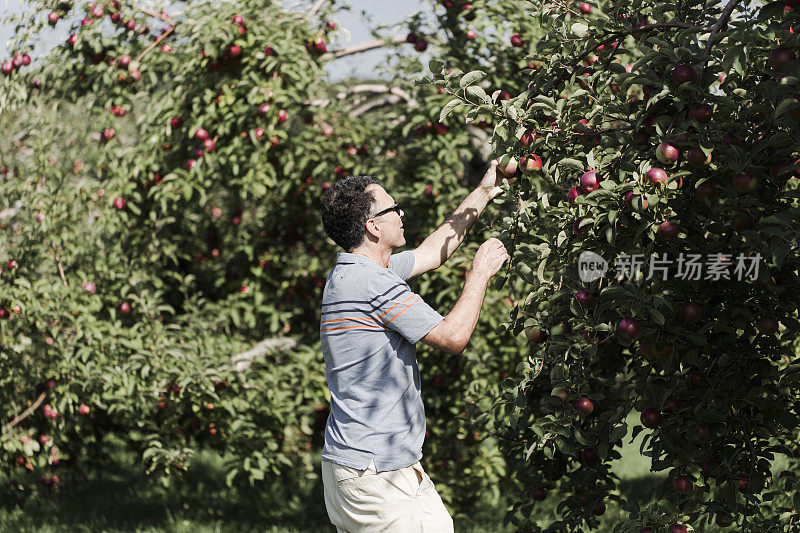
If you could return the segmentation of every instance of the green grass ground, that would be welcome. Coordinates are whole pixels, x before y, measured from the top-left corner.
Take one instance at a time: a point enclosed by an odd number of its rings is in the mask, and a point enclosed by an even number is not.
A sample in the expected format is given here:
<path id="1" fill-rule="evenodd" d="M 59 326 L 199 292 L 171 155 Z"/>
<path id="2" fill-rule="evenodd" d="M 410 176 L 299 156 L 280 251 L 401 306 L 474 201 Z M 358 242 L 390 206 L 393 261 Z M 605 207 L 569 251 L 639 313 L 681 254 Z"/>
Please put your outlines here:
<path id="1" fill-rule="evenodd" d="M 185 475 L 180 484 L 170 489 L 154 488 L 135 475 L 133 462 L 122 462 L 99 477 L 91 477 L 77 489 L 59 492 L 56 496 L 44 502 L 32 503 L 20 509 L 0 500 L 0 532 L 40 532 L 44 533 L 79 532 L 183 532 L 200 533 L 223 532 L 316 533 L 335 530 L 328 521 L 320 486 L 316 486 L 306 501 L 288 502 L 281 499 L 281 494 L 264 495 L 250 503 L 239 500 L 234 492 L 225 488 L 221 459 L 213 454 L 203 454 L 198 458 L 197 467 Z M 614 472 L 621 477 L 620 489 L 625 497 L 644 503 L 652 499 L 663 486 L 649 471 L 649 459 L 639 454 L 640 435 L 635 442 L 626 444 L 622 451 L 623 458 L 613 464 Z M 506 510 L 503 505 L 476 516 L 455 519 L 455 531 L 470 533 L 511 532 L 513 528 L 502 528 L 502 521 Z M 624 511 L 610 504 L 599 531 L 611 531 L 611 525 L 623 516 Z M 554 497 L 536 506 L 544 524 L 556 518 Z M 269 506 L 276 518 L 272 520 L 263 520 L 255 506 Z M 638 422 L 633 414 L 628 421 L 630 428 Z M 717 530 L 697 528 L 697 532 Z"/>

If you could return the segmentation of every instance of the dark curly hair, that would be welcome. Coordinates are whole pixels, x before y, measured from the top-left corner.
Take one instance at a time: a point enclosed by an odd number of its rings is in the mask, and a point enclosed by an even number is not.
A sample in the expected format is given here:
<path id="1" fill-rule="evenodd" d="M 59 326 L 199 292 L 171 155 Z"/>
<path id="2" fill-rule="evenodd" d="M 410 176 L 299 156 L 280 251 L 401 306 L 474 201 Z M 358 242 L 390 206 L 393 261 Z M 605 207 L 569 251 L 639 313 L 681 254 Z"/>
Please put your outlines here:
<path id="1" fill-rule="evenodd" d="M 334 183 L 323 195 L 321 200 L 320 211 L 325 232 L 334 242 L 347 252 L 357 247 L 362 243 L 366 231 L 365 224 L 375 203 L 375 198 L 371 193 L 366 191 L 367 186 L 374 184 L 380 185 L 379 180 L 372 176 L 351 176 Z"/>

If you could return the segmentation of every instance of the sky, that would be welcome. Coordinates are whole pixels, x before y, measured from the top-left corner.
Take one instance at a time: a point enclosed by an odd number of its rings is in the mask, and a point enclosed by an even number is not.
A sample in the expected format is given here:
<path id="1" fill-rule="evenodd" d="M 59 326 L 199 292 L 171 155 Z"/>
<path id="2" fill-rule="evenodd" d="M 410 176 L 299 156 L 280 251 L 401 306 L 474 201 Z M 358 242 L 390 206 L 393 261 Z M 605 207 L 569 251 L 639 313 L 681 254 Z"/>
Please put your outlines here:
<path id="1" fill-rule="evenodd" d="M 424 0 L 406 0 L 396 1 L 374 0 L 352 0 L 346 3 L 352 7 L 351 11 L 341 11 L 333 17 L 341 27 L 349 31 L 351 39 L 347 40 L 344 32 L 337 32 L 340 36 L 328 45 L 328 50 L 335 50 L 373 39 L 368 29 L 377 25 L 394 25 L 426 6 Z M 385 58 L 386 50 L 379 49 L 341 58 L 331 62 L 326 67 L 332 80 L 336 81 L 348 76 L 373 77 L 374 70 Z M 12 14 L 31 11 L 30 5 L 19 0 L 0 0 L 0 19 L 4 19 Z M 56 28 L 45 33 L 44 41 L 48 47 L 64 42 L 68 36 L 68 24 L 60 23 Z M 14 27 L 0 24 L 0 58 L 4 60 L 9 58 L 8 40 L 13 36 Z M 290 6 L 298 2 L 283 1 L 284 5 Z M 400 34 L 406 34 L 403 28 L 396 30 Z M 38 54 L 32 54 L 35 60 Z"/>

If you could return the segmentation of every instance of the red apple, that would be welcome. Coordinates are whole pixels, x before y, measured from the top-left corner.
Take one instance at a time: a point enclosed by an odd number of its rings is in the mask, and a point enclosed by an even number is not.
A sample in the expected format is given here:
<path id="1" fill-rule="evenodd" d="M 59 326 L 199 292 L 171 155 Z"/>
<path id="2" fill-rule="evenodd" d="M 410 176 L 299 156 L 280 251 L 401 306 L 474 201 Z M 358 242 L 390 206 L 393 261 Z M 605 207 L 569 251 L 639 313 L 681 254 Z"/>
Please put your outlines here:
<path id="1" fill-rule="evenodd" d="M 710 152 L 707 156 L 700 147 L 694 147 L 688 152 L 687 156 L 687 160 L 689 164 L 695 167 L 701 167 L 706 166 L 711 163 L 712 158 Z"/>
<path id="2" fill-rule="evenodd" d="M 777 319 L 772 317 L 764 317 L 759 320 L 758 328 L 761 334 L 769 335 L 777 333 L 779 329 L 779 323 Z"/>
<path id="3" fill-rule="evenodd" d="M 94 283 L 90 282 L 84 282 L 82 286 L 83 290 L 91 294 L 95 294 L 96 292 L 96 286 Z"/>
<path id="4" fill-rule="evenodd" d="M 118 306 L 118 308 L 119 312 L 123 314 L 128 314 L 129 313 L 131 308 L 129 303 L 127 302 L 121 302 Z"/>
<path id="5" fill-rule="evenodd" d="M 683 319 L 688 323 L 694 323 L 698 321 L 702 318 L 702 308 L 699 304 L 692 302 L 685 302 L 679 311 Z"/>
<path id="6" fill-rule="evenodd" d="M 665 221 L 659 225 L 656 233 L 658 238 L 665 242 L 673 240 L 677 236 L 678 230 L 677 224 L 669 221 Z"/>
<path id="7" fill-rule="evenodd" d="M 530 129 L 528 129 L 523 133 L 518 142 L 520 146 L 524 148 L 528 148 L 533 141 L 540 137 L 540 136 Z"/>
<path id="8" fill-rule="evenodd" d="M 515 47 L 522 47 L 524 44 L 522 40 L 520 35 L 518 33 L 514 33 L 510 39 L 511 45 Z"/>
<path id="9" fill-rule="evenodd" d="M 705 203 L 706 199 L 712 200 L 717 198 L 718 194 L 718 190 L 716 186 L 709 181 L 705 181 L 697 186 L 694 192 L 694 198 L 701 203 Z"/>
<path id="10" fill-rule="evenodd" d="M 594 302 L 594 297 L 593 293 L 585 291 L 579 291 L 575 293 L 575 298 L 582 306 L 587 307 L 591 307 Z"/>
<path id="11" fill-rule="evenodd" d="M 232 57 L 236 57 L 240 55 L 242 50 L 241 46 L 237 45 L 230 45 L 228 48 L 228 54 Z"/>
<path id="12" fill-rule="evenodd" d="M 580 225 L 582 220 L 587 217 L 578 217 L 573 223 L 572 227 L 573 233 L 577 236 L 582 237 L 588 235 L 589 227 L 592 225 L 588 224 L 583 226 Z"/>
<path id="13" fill-rule="evenodd" d="M 120 55 L 118 62 L 119 66 L 123 68 L 127 68 L 129 65 L 131 61 L 131 57 L 128 55 L 122 55 L 121 57 Z"/>
<path id="14" fill-rule="evenodd" d="M 676 477 L 673 484 L 675 490 L 680 493 L 687 493 L 692 491 L 694 487 L 693 483 L 687 476 L 681 475 Z"/>
<path id="15" fill-rule="evenodd" d="M 122 197 L 117 196 L 113 201 L 113 205 L 116 209 L 120 210 L 124 210 L 126 207 L 126 200 Z"/>
<path id="16" fill-rule="evenodd" d="M 519 167 L 523 174 L 529 175 L 537 171 L 541 170 L 542 166 L 542 162 L 540 157 L 536 154 L 532 154 L 528 156 L 523 156 L 520 160 Z"/>
<path id="17" fill-rule="evenodd" d="M 758 189 L 758 179 L 752 174 L 748 172 L 743 172 L 734 176 L 732 183 L 734 188 L 741 193 L 748 193 L 753 192 Z"/>
<path id="18" fill-rule="evenodd" d="M 583 462 L 587 464 L 591 464 L 595 463 L 599 460 L 599 456 L 597 454 L 593 449 L 589 448 L 585 448 L 581 453 L 581 458 Z"/>
<path id="19" fill-rule="evenodd" d="M 537 488 L 533 490 L 532 495 L 533 499 L 537 501 L 542 501 L 546 499 L 547 493 L 545 489 L 543 488 Z"/>
<path id="20" fill-rule="evenodd" d="M 579 398 L 573 401 L 573 409 L 578 412 L 580 412 L 585 415 L 588 415 L 592 413 L 594 408 L 593 403 L 587 398 Z"/>
<path id="21" fill-rule="evenodd" d="M 768 59 L 768 63 L 771 68 L 778 71 L 781 71 L 784 65 L 796 59 L 796 54 L 791 49 L 785 48 L 779 48 L 772 51 Z"/>
<path id="22" fill-rule="evenodd" d="M 637 212 L 648 208 L 648 204 L 647 200 L 644 195 L 638 195 L 631 191 L 626 194 L 625 198 L 625 202 L 627 206 Z"/>
<path id="23" fill-rule="evenodd" d="M 568 397 L 568 393 L 566 389 L 562 387 L 560 388 L 555 388 L 551 393 L 551 395 L 559 397 L 562 401 L 566 401 Z"/>
<path id="24" fill-rule="evenodd" d="M 548 336 L 546 332 L 540 328 L 536 327 L 525 329 L 525 334 L 527 339 L 532 342 L 539 343 L 544 343 Z"/>
<path id="25" fill-rule="evenodd" d="M 202 141 L 206 140 L 209 136 L 207 131 L 202 128 L 198 128 L 195 133 L 194 136 L 197 140 Z"/>
<path id="26" fill-rule="evenodd" d="M 689 115 L 690 117 L 698 122 L 705 123 L 709 122 L 711 120 L 713 113 L 713 108 L 710 104 L 706 103 L 701 103 L 695 109 L 690 110 Z"/>
<path id="27" fill-rule="evenodd" d="M 624 318 L 619 322 L 617 330 L 619 336 L 626 340 L 632 340 L 639 336 L 641 332 L 641 324 L 636 318 Z"/>
<path id="28" fill-rule="evenodd" d="M 679 152 L 677 148 L 670 144 L 663 141 L 657 148 L 656 152 L 656 156 L 659 161 L 664 164 L 672 165 L 678 160 L 679 156 Z"/>
<path id="29" fill-rule="evenodd" d="M 501 157 L 499 161 L 497 166 L 497 170 L 503 175 L 509 178 L 515 176 L 517 172 L 518 168 L 518 164 L 517 159 L 510 155 L 506 154 Z"/>
<path id="30" fill-rule="evenodd" d="M 678 65 L 671 70 L 671 80 L 677 87 L 688 82 L 697 82 L 699 78 L 696 70 L 692 66 L 686 65 Z"/>
<path id="31" fill-rule="evenodd" d="M 572 188 L 571 188 L 567 195 L 568 201 L 570 205 L 574 206 L 575 204 L 575 199 L 582 194 L 582 192 L 578 187 L 574 187 Z"/>
<path id="32" fill-rule="evenodd" d="M 731 514 L 726 512 L 722 512 L 718 514 L 717 513 L 715 521 L 717 526 L 722 527 L 729 527 L 733 522 L 733 518 Z"/>
<path id="33" fill-rule="evenodd" d="M 668 411 L 673 413 L 677 411 L 681 406 L 680 401 L 673 397 L 668 397 L 664 402 L 664 407 L 665 411 Z"/>
<path id="34" fill-rule="evenodd" d="M 749 483 L 748 479 L 744 477 L 741 477 L 737 479 L 737 484 L 739 492 L 743 493 L 747 493 L 749 488 Z"/>
<path id="35" fill-rule="evenodd" d="M 640 418 L 641 422 L 645 427 L 650 428 L 654 428 L 658 427 L 661 423 L 662 417 L 658 409 L 652 407 L 648 407 L 641 412 Z"/>
<path id="36" fill-rule="evenodd" d="M 592 511 L 593 515 L 599 516 L 604 514 L 606 510 L 606 506 L 603 501 L 598 501 Z"/>
<path id="37" fill-rule="evenodd" d="M 84 416 L 89 414 L 90 410 L 89 406 L 85 404 L 81 404 L 79 407 L 79 414 L 84 415 Z"/>
<path id="38" fill-rule="evenodd" d="M 735 231 L 742 231 L 749 228 L 752 224 L 754 220 L 752 216 L 744 209 L 738 209 L 732 220 L 731 225 Z"/>
<path id="39" fill-rule="evenodd" d="M 471 40 L 476 38 L 477 37 L 477 33 L 472 29 L 469 29 L 467 33 L 467 38 Z"/>
<path id="40" fill-rule="evenodd" d="M 419 52 L 423 52 L 427 49 L 428 45 L 427 41 L 423 38 L 419 38 L 415 43 L 415 49 Z"/>
<path id="41" fill-rule="evenodd" d="M 234 24 L 238 25 L 242 25 L 245 21 L 243 16 L 239 14 L 237 14 L 232 16 L 232 20 Z"/>
<path id="42" fill-rule="evenodd" d="M 288 119 L 288 112 L 282 109 L 278 112 L 277 118 L 279 123 L 285 123 Z"/>
<path id="43" fill-rule="evenodd" d="M 591 5 L 585 2 L 580 2 L 578 6 L 581 12 L 585 14 L 590 14 L 592 10 L 592 9 Z"/>
<path id="44" fill-rule="evenodd" d="M 701 424 L 696 424 L 696 433 L 698 441 L 703 442 L 707 441 L 710 437 L 710 431 L 707 425 Z"/>
<path id="45" fill-rule="evenodd" d="M 580 178 L 580 187 L 585 193 L 589 193 L 595 190 L 599 187 L 598 182 L 599 184 L 600 179 L 596 172 L 591 170 L 584 173 Z"/>
<path id="46" fill-rule="evenodd" d="M 59 15 L 55 12 L 50 12 L 48 15 L 48 23 L 52 25 L 54 25 L 58 22 L 59 18 Z"/>
<path id="47" fill-rule="evenodd" d="M 650 182 L 654 185 L 662 184 L 667 185 L 668 181 L 668 177 L 666 172 L 663 169 L 656 167 L 649 169 L 646 176 Z"/>
<path id="48" fill-rule="evenodd" d="M 742 144 L 742 140 L 738 137 L 729 133 L 724 133 L 722 136 L 722 143 L 728 145 L 736 145 L 738 146 Z"/>
<path id="49" fill-rule="evenodd" d="M 681 524 L 676 524 L 676 523 L 669 526 L 669 533 L 688 533 L 688 530 L 686 526 Z"/>

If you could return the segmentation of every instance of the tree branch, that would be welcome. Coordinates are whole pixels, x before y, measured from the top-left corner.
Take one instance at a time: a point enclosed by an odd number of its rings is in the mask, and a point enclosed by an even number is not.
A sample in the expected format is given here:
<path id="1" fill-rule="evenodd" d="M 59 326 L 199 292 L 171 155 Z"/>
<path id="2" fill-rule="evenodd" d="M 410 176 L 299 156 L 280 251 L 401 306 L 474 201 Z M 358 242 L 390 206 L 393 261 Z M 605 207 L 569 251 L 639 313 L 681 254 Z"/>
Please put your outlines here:
<path id="1" fill-rule="evenodd" d="M 369 111 L 386 105 L 398 103 L 401 99 L 399 96 L 393 94 L 378 98 L 377 98 L 357 108 L 350 113 L 352 117 L 357 117 L 364 114 Z"/>
<path id="2" fill-rule="evenodd" d="M 162 34 L 157 37 L 155 41 L 151 44 L 137 56 L 136 61 L 140 61 L 144 55 L 145 55 L 156 46 L 170 33 L 175 29 L 175 25 L 170 25 Z"/>
<path id="3" fill-rule="evenodd" d="M 335 99 L 342 100 L 352 95 L 369 92 L 376 93 L 389 93 L 400 97 L 408 103 L 410 107 L 414 107 L 418 106 L 418 102 L 404 90 L 398 87 L 392 87 L 381 84 L 359 84 L 339 92 L 335 95 Z M 332 101 L 332 99 L 321 99 L 317 100 L 304 102 L 304 104 L 319 107 L 327 107 Z"/>
<path id="4" fill-rule="evenodd" d="M 309 11 L 306 16 L 307 20 L 313 18 L 322 6 L 327 0 L 317 0 L 310 10 Z"/>
<path id="5" fill-rule="evenodd" d="M 64 272 L 62 265 L 58 257 L 56 249 L 54 244 L 51 243 L 51 246 L 54 253 L 54 257 L 57 263 L 58 270 L 64 286 L 68 285 Z"/>
<path id="6" fill-rule="evenodd" d="M 726 25 L 732 14 L 732 13 L 739 1 L 740 0 L 729 0 L 724 9 L 719 19 L 711 29 L 711 33 L 707 42 L 706 48 L 704 52 L 705 57 L 709 54 L 717 33 Z"/>
<path id="7" fill-rule="evenodd" d="M 402 36 L 396 36 L 388 40 L 376 40 L 358 44 L 341 50 L 328 53 L 320 56 L 320 60 L 331 60 L 387 46 L 406 42 L 406 37 Z"/>
<path id="8" fill-rule="evenodd" d="M 261 341 L 249 350 L 235 355 L 231 357 L 231 363 L 234 370 L 242 372 L 250 368 L 254 359 L 261 357 L 270 352 L 282 352 L 293 349 L 297 344 L 296 339 L 279 337 L 266 339 Z"/>
<path id="9" fill-rule="evenodd" d="M 151 10 L 144 8 L 139 8 L 139 11 L 148 15 L 152 17 L 157 18 L 173 26 L 177 23 L 165 12 L 157 13 Z"/>
<path id="10" fill-rule="evenodd" d="M 17 415 L 5 426 L 5 430 L 8 431 L 11 429 L 24 419 L 31 415 L 39 406 L 44 401 L 46 397 L 46 393 L 42 392 L 39 396 L 34 403 L 27 408 L 21 413 Z"/>

